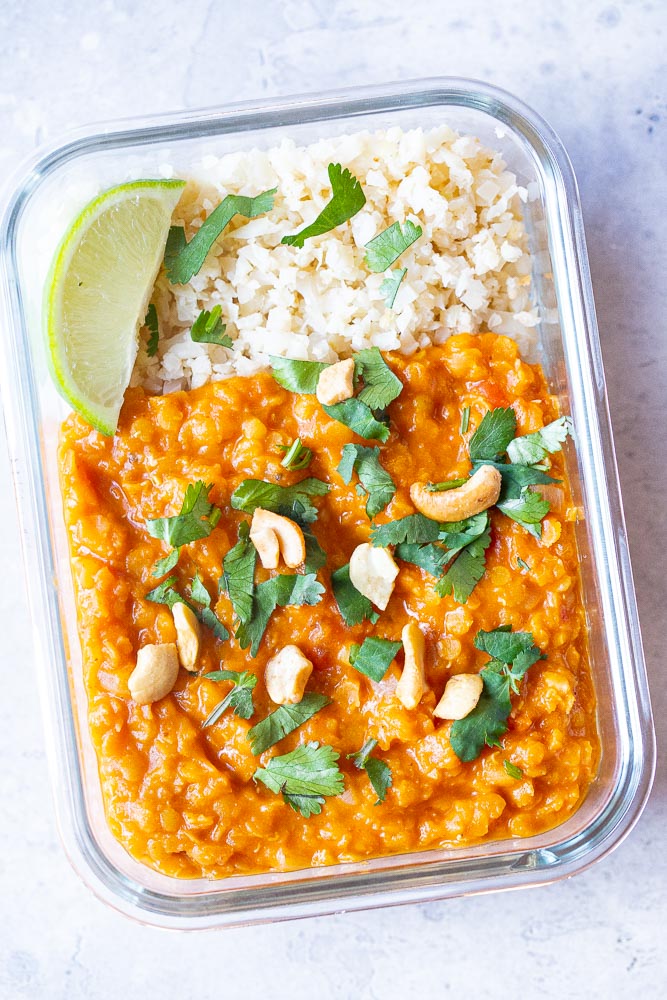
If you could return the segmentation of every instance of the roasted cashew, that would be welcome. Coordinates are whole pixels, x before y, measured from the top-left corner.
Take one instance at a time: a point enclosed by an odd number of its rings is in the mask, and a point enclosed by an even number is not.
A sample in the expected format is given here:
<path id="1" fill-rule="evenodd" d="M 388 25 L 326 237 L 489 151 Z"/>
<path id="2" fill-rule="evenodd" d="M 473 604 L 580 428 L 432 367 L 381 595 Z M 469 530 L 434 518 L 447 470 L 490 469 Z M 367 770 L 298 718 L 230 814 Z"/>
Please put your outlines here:
<path id="1" fill-rule="evenodd" d="M 354 373 L 355 367 L 353 359 L 348 359 L 333 364 L 322 370 L 317 383 L 316 395 L 319 402 L 323 405 L 333 405 L 350 398 L 354 395 Z"/>
<path id="2" fill-rule="evenodd" d="M 177 602 L 172 609 L 172 614 L 177 635 L 176 643 L 181 666 L 192 673 L 197 670 L 197 658 L 199 653 L 200 637 L 200 630 L 199 623 L 193 611 L 185 603 Z"/>
<path id="3" fill-rule="evenodd" d="M 401 677 L 396 686 L 396 696 L 407 709 L 413 709 L 417 707 L 424 693 L 425 687 L 424 657 L 425 649 L 425 642 L 423 632 L 415 622 L 411 621 L 402 628 L 402 639 L 404 650 L 404 667 Z"/>
<path id="4" fill-rule="evenodd" d="M 494 505 L 499 498 L 502 480 L 499 470 L 492 465 L 482 465 L 466 483 L 459 487 L 439 492 L 429 492 L 423 483 L 414 483 L 410 489 L 410 496 L 415 506 L 421 513 L 434 520 L 444 522 L 459 521 L 481 512 Z"/>
<path id="5" fill-rule="evenodd" d="M 302 700 L 306 684 L 313 670 L 313 664 L 296 645 L 288 645 L 282 649 L 267 662 L 265 670 L 265 682 L 269 696 L 276 704 L 296 704 Z"/>
<path id="6" fill-rule="evenodd" d="M 478 674 L 464 674 L 453 675 L 447 682 L 442 696 L 435 708 L 433 714 L 440 719 L 451 720 L 461 720 L 471 713 L 476 706 L 481 696 L 483 688 L 483 678 Z"/>
<path id="7" fill-rule="evenodd" d="M 133 700 L 139 704 L 148 704 L 159 700 L 166 696 L 172 689 L 176 681 L 179 670 L 179 660 L 176 646 L 173 642 L 164 644 L 149 644 L 138 650 L 136 666 L 129 678 L 128 683 L 129 690 Z"/>
<path id="8" fill-rule="evenodd" d="M 302 530 L 295 522 L 290 519 L 261 508 L 256 508 L 252 520 L 249 536 L 259 555 L 263 567 L 269 569 L 277 568 L 280 554 L 288 568 L 297 568 L 305 559 L 305 542 Z"/>
<path id="9" fill-rule="evenodd" d="M 349 574 L 352 585 L 364 596 L 380 609 L 385 610 L 394 588 L 394 583 L 399 570 L 388 548 L 375 547 L 367 543 L 363 543 L 356 547 L 351 556 L 349 566 Z"/>

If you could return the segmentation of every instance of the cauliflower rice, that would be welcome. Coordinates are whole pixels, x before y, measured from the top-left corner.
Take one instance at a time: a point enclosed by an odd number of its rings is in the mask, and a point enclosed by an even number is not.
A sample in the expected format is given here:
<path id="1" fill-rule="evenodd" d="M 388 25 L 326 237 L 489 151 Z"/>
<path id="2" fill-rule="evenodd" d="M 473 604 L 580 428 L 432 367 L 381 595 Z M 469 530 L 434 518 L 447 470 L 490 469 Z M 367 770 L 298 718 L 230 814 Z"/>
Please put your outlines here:
<path id="1" fill-rule="evenodd" d="M 250 375 L 269 368 L 269 354 L 331 363 L 369 346 L 410 354 L 419 348 L 441 343 L 453 333 L 489 330 L 512 337 L 528 353 L 536 340 L 537 312 L 530 299 L 531 262 L 520 207 L 528 196 L 497 152 L 484 147 L 479 140 L 443 126 L 429 131 L 392 129 L 324 139 L 303 149 L 288 139 L 268 151 L 254 150 L 206 158 L 194 165 L 173 223 L 185 225 L 188 240 L 226 194 L 254 195 L 277 187 L 274 210 L 250 221 L 236 216 L 216 243 L 200 271 L 185 285 L 171 285 L 161 270 L 153 295 L 161 328 L 158 353 L 149 359 L 143 342 L 131 381 L 157 393 L 196 387 L 237 374 Z M 303 249 L 281 244 L 281 238 L 311 223 L 331 197 L 327 168 L 331 162 L 340 163 L 359 179 L 367 199 L 364 208 L 348 222 L 326 234 L 306 241 Z M 408 268 L 392 310 L 386 307 L 380 287 L 386 275 L 371 273 L 364 263 L 365 244 L 391 224 L 408 218 L 422 226 L 423 235 L 393 265 Z M 220 304 L 233 348 L 192 342 L 189 331 L 200 312 Z"/>

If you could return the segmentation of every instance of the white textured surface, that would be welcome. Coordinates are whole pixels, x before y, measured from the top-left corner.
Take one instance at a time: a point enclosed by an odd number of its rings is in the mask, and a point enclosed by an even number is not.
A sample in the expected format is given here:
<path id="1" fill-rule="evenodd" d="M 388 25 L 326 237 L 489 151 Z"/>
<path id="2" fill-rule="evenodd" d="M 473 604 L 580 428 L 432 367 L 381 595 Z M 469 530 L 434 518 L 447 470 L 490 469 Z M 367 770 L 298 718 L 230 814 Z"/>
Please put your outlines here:
<path id="1" fill-rule="evenodd" d="M 0 178 L 38 143 L 71 126 L 99 119 L 330 87 L 448 73 L 483 78 L 515 92 L 548 118 L 568 147 L 580 182 L 624 497 L 660 747 L 666 737 L 665 652 L 667 513 L 660 493 L 667 488 L 665 281 L 665 69 L 665 3 L 559 0 L 558 4 L 509 0 L 383 0 L 255 0 L 182 3 L 78 0 L 0 0 Z M 251 929 L 177 936 L 133 925 L 92 898 L 70 869 L 55 834 L 32 671 L 27 614 L 18 571 L 19 549 L 4 443 L 0 471 L 2 686 L 0 711 L 0 999 L 91 1000 L 182 997 L 401 998 L 444 996 L 506 998 L 663 998 L 667 993 L 667 864 L 664 846 L 667 817 L 667 770 L 663 748 L 653 795 L 639 826 L 613 856 L 573 881 L 542 889 Z"/>

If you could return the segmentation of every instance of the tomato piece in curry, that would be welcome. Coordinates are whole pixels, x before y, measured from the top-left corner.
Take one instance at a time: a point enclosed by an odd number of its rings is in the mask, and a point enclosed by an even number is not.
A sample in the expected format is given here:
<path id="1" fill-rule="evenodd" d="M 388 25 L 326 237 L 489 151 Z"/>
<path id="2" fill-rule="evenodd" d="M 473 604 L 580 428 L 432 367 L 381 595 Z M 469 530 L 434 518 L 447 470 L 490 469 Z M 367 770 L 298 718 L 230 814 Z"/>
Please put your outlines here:
<path id="1" fill-rule="evenodd" d="M 59 458 L 66 525 L 68 530 L 91 736 L 96 751 L 106 815 L 113 833 L 133 857 L 167 875 L 188 878 L 288 870 L 536 834 L 563 822 L 576 809 L 596 773 L 599 748 L 573 522 L 575 517 L 561 452 L 552 455 L 550 474 L 563 481 L 562 501 L 544 519 L 541 540 L 493 508 L 485 574 L 465 603 L 435 594 L 433 576 L 403 561 L 389 605 L 376 622 L 346 627 L 332 595 L 330 576 L 371 533 L 364 498 L 336 472 L 345 443 L 368 443 L 326 415 L 314 396 L 286 392 L 269 374 L 232 378 L 189 391 L 151 397 L 137 387 L 127 392 L 117 435 L 105 438 L 74 414 L 63 425 Z M 172 693 L 151 705 L 134 704 L 127 683 L 142 645 L 175 641 L 172 613 L 144 596 L 156 583 L 152 567 L 169 550 L 146 531 L 146 521 L 178 512 L 187 486 L 199 480 L 214 484 L 209 498 L 223 513 L 210 536 L 183 547 L 176 572 L 182 592 L 197 570 L 220 619 L 232 630 L 233 608 L 218 586 L 224 556 L 237 541 L 239 524 L 250 519 L 230 506 L 231 492 L 247 477 L 288 484 L 314 475 L 331 485 L 312 528 L 328 558 L 318 575 L 327 592 L 315 606 L 277 608 L 271 617 L 256 657 L 203 628 L 198 675 L 181 670 Z M 513 406 L 519 435 L 534 432 L 560 415 L 539 366 L 523 362 L 513 341 L 491 334 L 458 336 L 408 357 L 384 356 L 405 387 L 389 409 L 391 433 L 380 458 L 398 489 L 376 523 L 415 513 L 408 491 L 412 483 L 466 477 L 471 467 L 461 425 L 462 408 L 470 407 L 470 432 L 491 407 Z M 485 746 L 477 760 L 463 764 L 450 746 L 451 723 L 434 718 L 433 711 L 449 676 L 482 670 L 489 658 L 472 645 L 476 633 L 506 624 L 529 633 L 546 656 L 530 668 L 515 696 L 501 748 Z M 262 679 L 268 658 L 288 643 L 297 643 L 314 666 L 306 690 L 326 694 L 332 702 L 261 756 L 253 757 L 247 737 L 250 727 L 275 709 Z M 257 767 L 309 740 L 335 747 L 346 786 L 343 794 L 326 798 L 320 814 L 305 818 L 252 777 Z M 426 694 L 412 711 L 393 696 L 403 663 L 401 652 L 379 684 L 356 671 L 349 663 L 350 646 L 371 634 L 397 640 L 408 620 L 419 621 L 426 638 Z M 247 721 L 228 711 L 208 729 L 201 725 L 231 686 L 201 676 L 218 668 L 256 673 L 255 715 Z M 392 784 L 380 805 L 365 772 L 347 758 L 371 738 L 377 740 L 376 754 L 391 767 Z M 298 437 L 314 454 L 307 473 L 285 471 L 282 448 Z M 272 576 L 258 564 L 256 582 Z"/>

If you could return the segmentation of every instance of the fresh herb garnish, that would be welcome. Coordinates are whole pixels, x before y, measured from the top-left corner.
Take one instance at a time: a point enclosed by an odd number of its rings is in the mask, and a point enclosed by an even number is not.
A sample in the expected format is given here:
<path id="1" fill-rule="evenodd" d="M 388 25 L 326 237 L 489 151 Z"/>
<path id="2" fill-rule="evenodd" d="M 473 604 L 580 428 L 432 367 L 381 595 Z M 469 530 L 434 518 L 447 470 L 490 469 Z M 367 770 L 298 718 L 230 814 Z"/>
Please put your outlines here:
<path id="1" fill-rule="evenodd" d="M 374 624 L 380 615 L 374 610 L 370 600 L 359 592 L 350 581 L 349 568 L 349 562 L 331 574 L 331 581 L 333 593 L 339 610 L 347 626 L 354 626 L 367 619 Z"/>
<path id="2" fill-rule="evenodd" d="M 365 245 L 366 251 L 364 261 L 371 272 L 382 272 L 392 266 L 401 254 L 411 246 L 422 234 L 422 228 L 407 219 L 402 228 L 400 223 L 396 222 L 372 239 Z"/>
<path id="3" fill-rule="evenodd" d="M 373 347 L 364 349 L 353 355 L 355 366 L 355 377 L 363 379 L 364 386 L 356 397 L 373 410 L 380 410 L 384 409 L 399 396 L 403 388 L 403 384 L 387 364 L 378 348 Z"/>
<path id="4" fill-rule="evenodd" d="M 163 541 L 175 548 L 209 536 L 221 517 L 221 511 L 207 499 L 213 484 L 206 484 L 202 481 L 198 481 L 194 484 L 188 485 L 180 512 L 174 516 L 148 520 L 146 526 L 150 535 Z"/>
<path id="5" fill-rule="evenodd" d="M 425 486 L 425 490 L 428 492 L 441 492 L 460 487 L 468 480 L 464 479 L 454 479 L 437 483 L 430 483 Z"/>
<path id="6" fill-rule="evenodd" d="M 226 325 L 222 323 L 221 317 L 222 307 L 218 304 L 210 311 L 202 310 L 192 326 L 191 331 L 191 338 L 193 342 L 202 343 L 209 343 L 228 348 L 234 346 L 231 338 L 225 334 Z"/>
<path id="7" fill-rule="evenodd" d="M 521 570 L 525 573 L 529 572 L 530 568 L 528 564 L 521 557 L 517 557 L 517 564 Z"/>
<path id="8" fill-rule="evenodd" d="M 499 510 L 507 516 L 518 523 L 536 538 L 541 538 L 542 520 L 550 510 L 550 504 L 537 492 L 524 488 L 518 498 L 506 500 L 497 504 Z"/>
<path id="9" fill-rule="evenodd" d="M 174 574 L 163 581 L 145 595 L 146 600 L 159 604 L 164 604 L 172 609 L 176 603 L 183 603 L 192 611 L 200 622 L 212 630 L 215 636 L 222 641 L 229 639 L 229 632 L 210 607 L 210 596 L 196 574 L 191 586 L 191 595 L 193 600 L 186 598 L 175 589 L 177 578 Z M 193 601 L 203 604 L 205 607 L 199 607 Z"/>
<path id="10" fill-rule="evenodd" d="M 232 508 L 251 514 L 259 507 L 293 519 L 302 526 L 313 522 L 318 516 L 318 510 L 309 499 L 314 496 L 324 496 L 329 490 L 329 486 L 318 478 L 306 478 L 291 486 L 282 486 L 278 484 L 256 479 L 246 479 L 236 488 L 231 497 Z"/>
<path id="11" fill-rule="evenodd" d="M 469 454 L 472 462 L 493 462 L 499 459 L 506 451 L 516 432 L 516 416 L 512 407 L 506 408 L 497 408 L 485 414 L 479 426 L 471 437 L 469 444 Z"/>
<path id="12" fill-rule="evenodd" d="M 244 625 L 248 622 L 252 613 L 254 586 L 254 577 L 257 555 L 256 549 L 249 539 L 249 524 L 244 521 L 239 526 L 239 538 L 237 544 L 224 556 L 222 567 L 223 571 L 219 581 L 220 591 L 228 594 L 238 621 Z"/>
<path id="13" fill-rule="evenodd" d="M 483 576 L 485 569 L 485 554 L 490 542 L 490 522 L 486 514 L 486 527 L 482 532 L 466 544 L 460 551 L 436 585 L 436 592 L 441 596 L 445 596 L 451 593 L 458 602 L 463 603 L 467 601 L 476 585 Z"/>
<path id="14" fill-rule="evenodd" d="M 159 577 L 171 572 L 177 564 L 180 556 L 180 548 L 175 548 L 166 556 L 156 562 L 151 573 L 155 577 Z"/>
<path id="15" fill-rule="evenodd" d="M 146 348 L 146 352 L 149 357 L 153 357 L 157 354 L 159 341 L 159 332 L 158 317 L 156 307 L 153 303 L 149 303 L 148 310 L 144 322 L 149 331 L 149 337 Z"/>
<path id="16" fill-rule="evenodd" d="M 283 237 L 280 243 L 303 248 L 306 239 L 324 234 L 336 228 L 357 214 L 365 204 L 366 199 L 360 184 L 347 168 L 331 163 L 328 167 L 328 175 L 332 190 L 331 199 L 313 222 L 297 233 Z"/>
<path id="17" fill-rule="evenodd" d="M 401 543 L 396 546 L 394 554 L 396 558 L 418 566 L 434 576 L 440 577 L 446 565 L 451 559 L 452 555 L 440 545 L 429 543 L 425 544 L 409 543 Z"/>
<path id="18" fill-rule="evenodd" d="M 479 702 L 473 711 L 463 719 L 453 722 L 450 734 L 451 745 L 458 758 L 465 762 L 477 759 L 484 745 L 500 746 L 500 737 L 507 731 L 507 722 L 511 709 L 511 693 L 519 691 L 520 683 L 530 666 L 544 656 L 534 642 L 532 634 L 524 632 L 512 632 L 511 626 L 504 626 L 495 630 L 478 632 L 474 641 L 475 647 L 487 653 L 493 658 L 480 673 L 484 686 Z"/>
<path id="19" fill-rule="evenodd" d="M 329 698 L 323 694 L 312 692 L 306 692 L 299 703 L 282 705 L 248 731 L 247 738 L 251 745 L 251 751 L 256 757 L 280 741 L 308 720 L 320 710 L 331 702 Z"/>
<path id="20" fill-rule="evenodd" d="M 318 362 L 296 360 L 277 356 L 269 356 L 273 377 L 283 388 L 294 393 L 316 395 L 317 385 L 322 371 L 330 365 Z"/>
<path id="21" fill-rule="evenodd" d="M 306 554 L 304 562 L 304 574 L 316 573 L 321 568 L 326 565 L 327 560 L 327 556 L 316 537 L 307 525 L 301 525 L 304 537 L 305 549 Z"/>
<path id="22" fill-rule="evenodd" d="M 468 430 L 469 426 L 470 412 L 470 406 L 465 406 L 461 412 L 460 433 L 462 436 L 466 434 Z"/>
<path id="23" fill-rule="evenodd" d="M 360 770 L 365 770 L 377 797 L 375 805 L 379 805 L 385 800 L 387 792 L 392 783 L 392 771 L 386 763 L 371 755 L 377 744 L 377 739 L 368 739 L 357 753 L 348 754 L 346 758 L 352 760 L 356 768 Z"/>
<path id="24" fill-rule="evenodd" d="M 345 425 L 356 434 L 363 438 L 386 442 L 389 436 L 389 429 L 386 423 L 376 419 L 371 409 L 359 398 L 351 398 L 336 404 L 323 406 L 324 411 L 333 419 Z"/>
<path id="25" fill-rule="evenodd" d="M 166 246 L 164 264 L 169 281 L 173 284 L 185 284 L 200 270 L 211 248 L 233 217 L 238 214 L 250 219 L 270 211 L 273 207 L 276 188 L 264 192 L 254 198 L 238 195 L 227 195 L 206 219 L 190 241 L 186 241 L 184 228 L 181 226 L 171 227 Z"/>
<path id="26" fill-rule="evenodd" d="M 339 610 L 347 626 L 354 626 L 367 619 L 374 624 L 380 615 L 374 610 L 370 600 L 360 593 L 350 581 L 349 568 L 349 562 L 331 574 L 331 581 L 333 593 Z"/>
<path id="27" fill-rule="evenodd" d="M 546 456 L 559 450 L 569 434 L 571 437 L 573 433 L 572 419 L 568 416 L 564 416 L 552 422 L 534 433 L 514 438 L 507 447 L 507 454 L 510 462 L 520 465 L 532 465 L 542 462 Z"/>
<path id="28" fill-rule="evenodd" d="M 397 268 L 392 271 L 383 281 L 380 287 L 380 293 L 385 299 L 386 308 L 392 309 L 400 286 L 407 272 L 407 268 Z"/>
<path id="29" fill-rule="evenodd" d="M 380 450 L 377 446 L 373 448 L 354 444 L 348 444 L 343 447 L 342 457 L 337 470 L 344 482 L 349 485 L 355 469 L 365 494 L 369 497 L 366 504 L 366 512 L 371 519 L 387 506 L 395 494 L 396 487 L 390 475 L 381 465 L 379 460 Z"/>
<path id="30" fill-rule="evenodd" d="M 353 644 L 350 649 L 350 664 L 357 670 L 377 682 L 381 681 L 402 645 L 400 641 L 396 642 L 376 637 L 367 637 L 361 645 Z"/>
<path id="31" fill-rule="evenodd" d="M 281 450 L 285 450 L 285 455 L 281 461 L 281 465 L 289 470 L 296 471 L 301 471 L 308 467 L 312 459 L 313 455 L 312 450 L 302 444 L 301 439 L 297 437 L 290 446 L 279 446 Z"/>
<path id="32" fill-rule="evenodd" d="M 279 606 L 289 606 L 314 605 L 320 602 L 325 588 L 318 582 L 314 573 L 299 575 L 278 575 L 256 586 L 254 594 L 251 616 L 247 621 L 241 623 L 236 632 L 236 638 L 241 649 L 250 648 L 250 656 L 255 657 L 272 613 Z"/>
<path id="33" fill-rule="evenodd" d="M 370 541 L 373 546 L 384 547 L 405 543 L 414 544 L 420 544 L 437 541 L 440 535 L 441 525 L 437 522 L 419 513 L 395 520 L 379 526 L 372 525 Z"/>
<path id="34" fill-rule="evenodd" d="M 507 759 L 503 761 L 506 773 L 511 777 L 517 780 L 521 780 L 523 777 L 523 773 L 521 769 L 517 766 Z"/>
<path id="35" fill-rule="evenodd" d="M 236 715 L 247 720 L 251 718 L 254 712 L 252 692 L 257 682 L 257 676 L 247 671 L 241 672 L 226 670 L 218 670 L 202 675 L 209 681 L 233 681 L 233 686 L 225 697 L 213 710 L 202 724 L 202 728 L 206 728 L 217 722 L 227 708 L 231 707 Z"/>
<path id="36" fill-rule="evenodd" d="M 272 758 L 267 764 L 266 768 L 257 769 L 253 777 L 275 793 L 281 793 L 285 802 L 293 809 L 305 818 L 319 814 L 324 803 L 324 796 L 335 796 L 341 793 L 344 787 L 344 779 L 336 764 L 339 754 L 330 746 L 312 742 L 299 746 L 290 753 Z"/>

